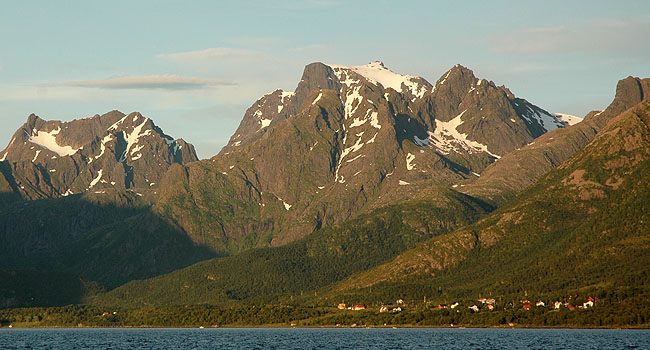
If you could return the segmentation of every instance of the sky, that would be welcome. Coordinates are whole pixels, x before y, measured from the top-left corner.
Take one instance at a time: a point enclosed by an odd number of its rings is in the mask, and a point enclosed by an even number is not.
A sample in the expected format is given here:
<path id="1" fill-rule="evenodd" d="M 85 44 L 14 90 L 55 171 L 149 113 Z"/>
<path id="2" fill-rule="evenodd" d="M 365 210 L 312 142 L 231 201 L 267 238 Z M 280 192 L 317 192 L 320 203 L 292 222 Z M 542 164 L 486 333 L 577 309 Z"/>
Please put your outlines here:
<path id="1" fill-rule="evenodd" d="M 650 1 L 552 1 L 337 1 L 333 0 L 217 1 L 88 1 L 0 1 L 0 148 L 8 144 L 12 135 L 32 112 L 47 120 L 73 120 L 117 109 L 125 113 L 137 111 L 154 120 L 167 134 L 194 144 L 200 158 L 208 158 L 218 153 L 236 129 L 246 109 L 261 96 L 278 88 L 293 92 L 307 63 L 318 62 L 359 66 L 379 59 L 395 73 L 421 76 L 433 83 L 457 62 L 473 70 L 476 76 L 509 87 L 513 93 L 551 112 L 584 116 L 590 111 L 605 108 L 613 99 L 617 80 L 630 76 L 650 78 Z"/>

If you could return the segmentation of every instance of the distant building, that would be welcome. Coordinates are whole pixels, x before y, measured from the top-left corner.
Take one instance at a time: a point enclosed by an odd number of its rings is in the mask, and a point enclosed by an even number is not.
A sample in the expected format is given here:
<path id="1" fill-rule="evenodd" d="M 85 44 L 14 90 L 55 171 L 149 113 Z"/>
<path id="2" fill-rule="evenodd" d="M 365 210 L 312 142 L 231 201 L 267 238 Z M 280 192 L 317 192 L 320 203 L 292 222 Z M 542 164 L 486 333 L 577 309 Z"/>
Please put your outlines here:
<path id="1" fill-rule="evenodd" d="M 344 309 L 346 308 L 346 304 L 342 303 L 341 303 L 337 305 L 338 309 Z"/>
<path id="2" fill-rule="evenodd" d="M 469 307 L 468 308 L 474 312 L 479 312 L 479 309 L 477 305 L 473 305 Z"/>
<path id="3" fill-rule="evenodd" d="M 380 312 L 382 313 L 387 312 L 389 311 L 387 306 L 383 305 L 382 307 L 381 305 Z"/>
<path id="4" fill-rule="evenodd" d="M 356 305 L 352 307 L 352 310 L 356 311 L 360 310 L 364 310 L 366 308 L 365 305 L 359 304 L 360 305 Z"/>
<path id="5" fill-rule="evenodd" d="M 538 307 L 544 307 L 545 305 L 545 303 L 543 301 L 539 300 L 535 305 Z"/>

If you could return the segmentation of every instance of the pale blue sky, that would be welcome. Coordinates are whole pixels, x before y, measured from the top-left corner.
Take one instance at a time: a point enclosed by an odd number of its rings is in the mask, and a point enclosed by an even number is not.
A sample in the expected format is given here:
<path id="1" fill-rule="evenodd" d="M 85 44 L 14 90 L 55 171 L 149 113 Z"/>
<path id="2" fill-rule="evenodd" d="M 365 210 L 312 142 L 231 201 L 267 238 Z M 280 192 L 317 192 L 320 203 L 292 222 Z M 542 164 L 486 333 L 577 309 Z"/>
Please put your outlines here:
<path id="1" fill-rule="evenodd" d="M 169 134 L 194 143 L 202 159 L 216 154 L 235 130 L 246 108 L 262 95 L 277 88 L 294 91 L 305 65 L 315 61 L 356 66 L 380 59 L 394 72 L 421 76 L 433 83 L 457 62 L 473 69 L 477 76 L 508 86 L 514 93 L 548 110 L 582 116 L 591 110 L 604 108 L 612 100 L 617 80 L 630 75 L 650 78 L 650 1 L 402 1 L 196 1 L 0 1 L 0 149 L 32 112 L 46 119 L 72 120 L 117 109 L 125 113 L 138 111 L 151 118 Z"/>

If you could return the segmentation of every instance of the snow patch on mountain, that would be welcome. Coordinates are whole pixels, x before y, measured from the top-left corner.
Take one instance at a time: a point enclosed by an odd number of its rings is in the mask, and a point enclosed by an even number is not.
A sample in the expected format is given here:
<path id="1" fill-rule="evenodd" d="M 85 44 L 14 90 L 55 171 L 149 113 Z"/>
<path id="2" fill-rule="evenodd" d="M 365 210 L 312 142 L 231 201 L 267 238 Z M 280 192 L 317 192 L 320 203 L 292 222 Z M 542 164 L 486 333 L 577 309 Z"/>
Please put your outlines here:
<path id="1" fill-rule="evenodd" d="M 379 123 L 378 117 L 378 113 L 373 111 L 372 109 L 368 109 L 363 117 L 358 117 L 353 119 L 353 121 L 350 125 L 351 129 L 353 127 L 358 127 L 364 124 L 369 121 L 370 121 L 371 126 L 372 126 L 378 129 L 381 129 L 381 125 Z"/>
<path id="2" fill-rule="evenodd" d="M 91 181 L 88 189 L 89 189 L 96 185 L 100 180 L 103 174 L 103 169 L 99 169 L 97 176 Z"/>
<path id="3" fill-rule="evenodd" d="M 280 102 L 277 108 L 278 108 L 277 111 L 279 113 L 283 110 L 285 103 L 285 99 L 291 97 L 295 95 L 295 93 L 291 92 L 287 92 L 283 90 L 279 89 L 278 89 L 280 92 Z"/>
<path id="4" fill-rule="evenodd" d="M 463 122 L 462 117 L 467 110 L 463 110 L 458 116 L 447 122 L 436 120 L 436 129 L 432 132 L 429 131 L 429 143 L 434 145 L 441 153 L 448 154 L 453 151 L 459 151 L 464 150 L 470 153 L 479 152 L 485 152 L 498 159 L 501 157 L 489 151 L 487 146 L 475 141 L 467 139 L 467 134 L 460 133 L 457 129 Z"/>
<path id="5" fill-rule="evenodd" d="M 355 157 L 346 161 L 346 163 L 350 163 L 361 157 L 365 157 L 365 155 L 361 154 L 360 154 Z"/>
<path id="6" fill-rule="evenodd" d="M 411 163 L 415 160 L 415 155 L 411 154 L 412 153 L 407 153 L 406 158 L 406 167 L 409 171 L 414 169 L 414 164 Z"/>
<path id="7" fill-rule="evenodd" d="M 276 196 L 277 199 L 281 201 L 285 209 L 286 210 L 288 211 L 292 206 L 293 205 L 289 204 L 282 199 L 280 197 Z"/>
<path id="8" fill-rule="evenodd" d="M 368 120 L 364 118 L 363 119 L 358 117 L 352 120 L 354 121 L 350 124 L 351 129 L 353 127 L 358 127 L 366 123 Z"/>
<path id="9" fill-rule="evenodd" d="M 347 92 L 344 108 L 345 115 L 344 113 L 344 119 L 348 119 L 354 115 L 358 108 L 361 104 L 363 100 L 363 96 L 359 93 L 361 86 L 356 86 Z"/>
<path id="10" fill-rule="evenodd" d="M 362 142 L 362 138 L 363 132 L 356 135 L 358 137 L 355 143 L 351 146 L 344 148 L 340 155 L 335 172 L 335 181 L 340 181 L 338 182 L 344 181 L 342 176 L 339 178 L 339 171 L 343 163 L 344 158 L 349 154 L 359 151 L 363 147 L 365 143 Z M 342 143 L 344 147 L 347 143 L 348 136 L 347 133 L 344 136 Z M 358 156 L 351 160 L 350 162 L 360 157 Z M 373 139 L 374 142 L 374 136 Z"/>
<path id="11" fill-rule="evenodd" d="M 403 86 L 410 90 L 411 93 L 419 98 L 423 96 L 427 88 L 422 84 L 417 81 L 423 78 L 407 75 L 401 75 L 393 72 L 386 68 L 383 63 L 379 61 L 375 61 L 366 65 L 360 66 L 351 66 L 328 64 L 334 71 L 337 76 L 339 76 L 341 70 L 347 70 L 352 71 L 362 76 L 371 83 L 375 85 L 380 84 L 385 88 L 391 88 L 399 92 L 403 92 Z"/>
<path id="12" fill-rule="evenodd" d="M 378 117 L 378 113 L 376 112 L 372 112 L 370 119 L 371 126 L 372 126 L 378 129 L 381 129 L 381 125 L 379 123 Z"/>
<path id="13" fill-rule="evenodd" d="M 172 147 L 172 151 L 175 155 L 181 148 L 181 146 L 171 137 L 167 135 L 163 135 L 164 139 L 166 143 L 169 147 Z"/>
<path id="14" fill-rule="evenodd" d="M 97 156 L 93 157 L 89 157 L 88 164 L 92 163 L 94 160 L 100 158 L 105 153 L 106 147 L 106 143 L 110 142 L 112 140 L 113 136 L 110 134 L 106 135 L 101 141 L 100 146 L 100 152 Z"/>
<path id="15" fill-rule="evenodd" d="M 130 152 L 132 147 L 137 144 L 140 137 L 143 137 L 151 134 L 151 130 L 147 130 L 142 133 L 142 129 L 149 120 L 148 118 L 145 118 L 143 122 L 134 128 L 132 132 L 128 134 L 123 131 L 122 133 L 125 140 L 127 144 L 126 148 L 124 152 L 120 158 L 119 162 L 125 162 L 127 154 L 132 154 L 128 152 Z"/>
<path id="16" fill-rule="evenodd" d="M 30 137 L 29 142 L 36 144 L 40 146 L 56 153 L 60 156 L 69 156 L 74 154 L 80 149 L 69 146 L 62 146 L 58 144 L 56 140 L 56 136 L 60 133 L 61 129 L 59 126 L 58 128 L 49 132 L 41 131 L 34 131 Z"/>
<path id="17" fill-rule="evenodd" d="M 126 114 L 124 117 L 123 117 L 119 120 L 110 126 L 107 130 L 109 131 L 116 130 L 120 124 L 124 122 L 127 116 Z"/>
<path id="18" fill-rule="evenodd" d="M 263 129 L 267 127 L 271 124 L 272 120 L 273 119 L 260 119 L 260 129 Z"/>
<path id="19" fill-rule="evenodd" d="M 568 126 L 574 125 L 582 121 L 584 119 L 579 117 L 572 115 L 560 113 L 555 113 L 555 117 L 556 116 L 561 120 Z"/>
<path id="20" fill-rule="evenodd" d="M 429 138 L 421 139 L 416 135 L 414 135 L 414 142 L 417 146 L 424 147 L 429 146 L 430 142 L 429 143 Z"/>
<path id="21" fill-rule="evenodd" d="M 550 114 L 540 109 L 532 109 L 529 105 L 525 105 L 526 110 L 522 116 L 524 118 L 530 122 L 537 121 L 546 131 L 550 131 L 559 128 L 563 128 L 564 124 L 559 117 Z"/>
<path id="22" fill-rule="evenodd" d="M 323 93 L 321 92 L 320 91 L 318 95 L 312 103 L 312 105 L 315 105 L 322 97 Z"/>

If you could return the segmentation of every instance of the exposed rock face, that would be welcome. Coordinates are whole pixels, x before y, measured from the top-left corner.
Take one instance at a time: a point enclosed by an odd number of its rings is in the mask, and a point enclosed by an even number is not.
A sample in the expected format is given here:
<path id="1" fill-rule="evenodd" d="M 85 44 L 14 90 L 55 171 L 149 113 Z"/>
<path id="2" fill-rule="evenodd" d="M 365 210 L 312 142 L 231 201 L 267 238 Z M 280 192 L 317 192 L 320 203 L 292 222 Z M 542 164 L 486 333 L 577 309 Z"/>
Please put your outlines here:
<path id="1" fill-rule="evenodd" d="M 589 113 L 583 121 L 563 129 L 555 130 L 540 137 L 531 143 L 506 155 L 497 162 L 489 166 L 481 173 L 481 177 L 469 184 L 465 184 L 459 188 L 462 192 L 479 197 L 485 200 L 500 203 L 512 197 L 517 193 L 572 156 L 590 142 L 602 128 L 613 118 L 644 100 L 650 100 L 650 78 L 642 79 L 629 77 L 618 82 L 615 97 L 611 104 L 603 111 Z"/>
<path id="2" fill-rule="evenodd" d="M 536 275 L 532 271 L 530 261 L 525 259 L 530 254 L 539 265 L 538 269 L 554 277 L 545 280 L 544 289 L 565 287 L 571 285 L 581 287 L 599 284 L 629 286 L 629 279 L 615 278 L 623 274 L 642 273 L 649 262 L 647 239 L 649 228 L 648 184 L 650 176 L 650 102 L 646 99 L 616 115 L 610 115 L 609 121 L 583 149 L 564 162 L 520 196 L 478 222 L 450 233 L 433 238 L 413 249 L 406 251 L 388 263 L 351 277 L 336 287 L 340 290 L 364 288 L 381 283 L 403 281 L 414 275 L 435 277 L 441 269 L 452 269 L 447 275 L 469 276 L 480 272 L 482 285 L 472 287 L 491 289 L 501 281 Z M 616 100 L 602 114 L 611 113 L 646 95 L 644 88 L 628 90 L 632 95 L 620 92 L 634 83 L 644 87 L 648 80 L 628 79 L 619 82 Z M 580 266 L 584 277 L 577 279 L 566 266 Z M 530 287 L 538 281 L 538 277 L 525 277 L 521 283 Z M 472 261 L 454 270 L 453 266 L 473 255 Z M 502 273 L 493 266 L 508 266 L 508 272 Z M 459 288 L 466 292 L 468 285 L 466 280 L 460 283 Z M 595 271 L 607 271 L 607 278 Z M 599 116 L 592 114 L 585 121 Z"/>
<path id="3" fill-rule="evenodd" d="M 264 96 L 248 109 L 238 129 L 221 153 L 225 153 L 236 147 L 245 145 L 259 139 L 270 126 L 302 111 L 306 97 L 313 97 L 314 91 L 333 90 L 339 95 L 341 104 L 345 104 L 349 92 L 355 113 L 366 99 L 370 98 L 370 104 L 377 103 L 374 107 L 380 113 L 380 106 L 385 105 L 390 116 L 397 123 L 396 134 L 399 139 L 409 139 L 419 145 L 431 141 L 439 153 L 447 154 L 485 153 L 493 158 L 527 144 L 533 139 L 550 130 L 563 127 L 564 123 L 560 118 L 515 96 L 505 86 L 498 87 L 492 82 L 476 78 L 471 70 L 459 65 L 455 66 L 439 79 L 435 86 L 420 77 L 399 75 L 390 71 L 380 62 L 374 62 L 364 66 L 344 66 L 313 63 L 305 67 L 303 76 L 294 93 L 278 90 Z M 414 119 L 421 125 L 408 125 Z M 377 96 L 370 96 L 374 92 Z"/>
<path id="4" fill-rule="evenodd" d="M 248 247 L 264 245 L 281 245 L 301 237 L 323 226 L 341 222 L 365 210 L 410 199 L 433 198 L 445 207 L 450 199 L 440 194 L 440 189 L 462 180 L 474 177 L 495 160 L 549 130 L 565 126 L 560 119 L 522 99 L 517 98 L 507 89 L 477 78 L 466 68 L 456 65 L 433 86 L 423 78 L 397 74 L 388 70 L 380 61 L 363 66 L 345 66 L 314 63 L 308 65 L 294 94 L 278 90 L 262 97 L 248 109 L 239 127 L 226 147 L 215 158 L 181 167 L 172 167 L 164 179 L 157 211 L 176 223 L 198 242 L 215 248 L 219 251 L 232 253 Z"/>
<path id="5" fill-rule="evenodd" d="M 148 118 L 144 117 L 139 113 L 124 114 L 116 110 L 103 115 L 67 122 L 44 120 L 32 114 L 24 125 L 16 131 L 6 149 L 0 152 L 0 160 L 7 163 L 15 189 L 21 197 L 26 199 L 49 198 L 64 196 L 75 193 L 113 189 L 154 188 L 159 182 L 162 175 L 171 164 L 192 162 L 198 160 L 193 146 L 180 139 L 176 140 L 167 135 Z"/>

